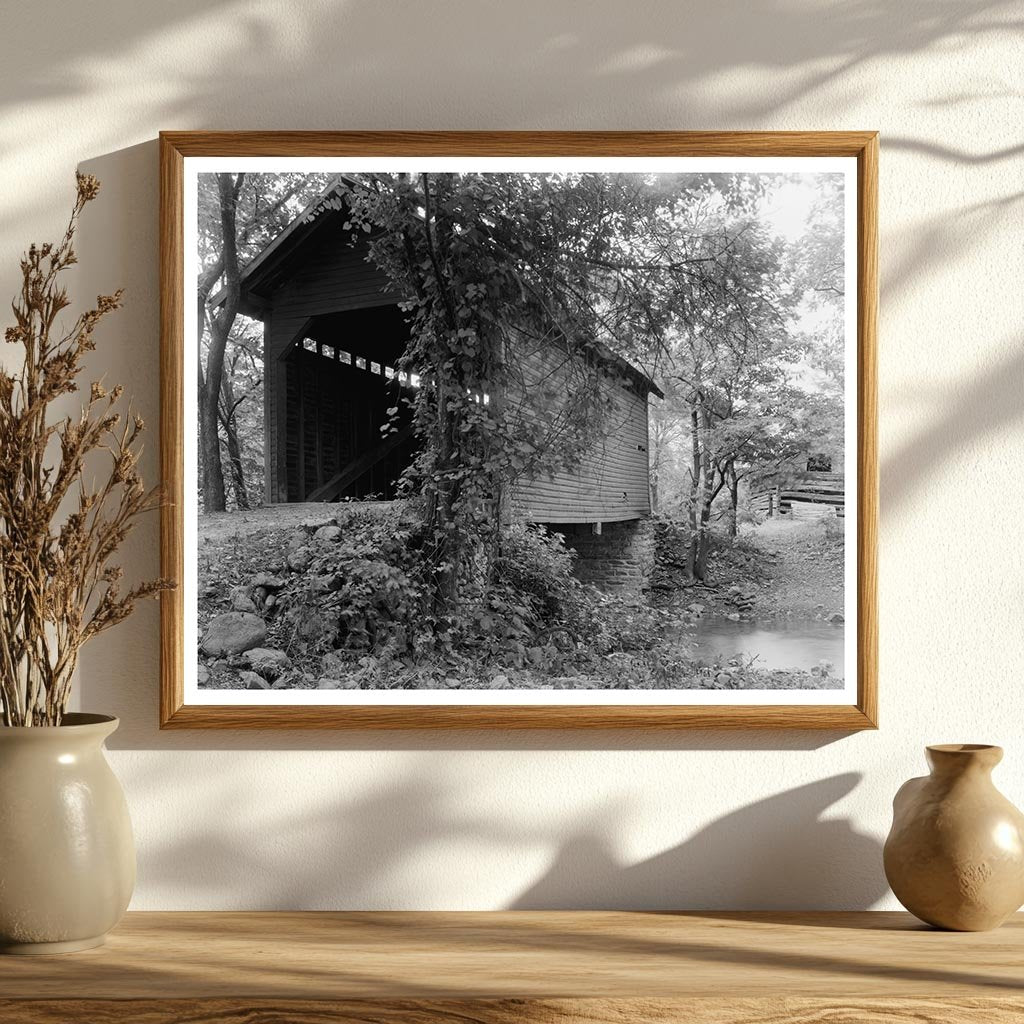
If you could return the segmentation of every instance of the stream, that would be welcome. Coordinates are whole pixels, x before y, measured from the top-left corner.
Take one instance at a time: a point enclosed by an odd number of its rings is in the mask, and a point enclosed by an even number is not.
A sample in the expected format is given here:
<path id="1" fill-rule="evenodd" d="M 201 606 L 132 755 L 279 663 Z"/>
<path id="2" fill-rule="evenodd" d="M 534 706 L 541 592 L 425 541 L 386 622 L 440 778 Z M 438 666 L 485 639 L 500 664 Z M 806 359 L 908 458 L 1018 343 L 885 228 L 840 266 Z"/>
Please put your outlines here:
<path id="1" fill-rule="evenodd" d="M 833 677 L 840 678 L 844 675 L 844 626 L 818 621 L 773 622 L 769 624 L 745 621 L 734 621 L 719 617 L 706 617 L 695 622 L 692 635 L 698 657 L 710 662 L 718 658 L 724 663 L 733 658 L 749 658 L 757 655 L 756 667 L 769 670 L 809 670 L 825 660 L 833 663 Z"/>

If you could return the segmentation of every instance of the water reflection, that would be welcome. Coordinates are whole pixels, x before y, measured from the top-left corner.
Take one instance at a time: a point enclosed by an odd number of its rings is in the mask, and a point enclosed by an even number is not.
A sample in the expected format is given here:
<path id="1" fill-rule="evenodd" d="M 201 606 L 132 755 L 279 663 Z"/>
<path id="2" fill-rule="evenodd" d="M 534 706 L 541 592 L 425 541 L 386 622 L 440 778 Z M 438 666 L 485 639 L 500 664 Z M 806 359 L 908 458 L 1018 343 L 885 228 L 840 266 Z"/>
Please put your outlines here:
<path id="1" fill-rule="evenodd" d="M 693 637 L 697 656 L 708 662 L 719 660 L 724 663 L 733 658 L 749 659 L 757 656 L 756 667 L 771 670 L 810 670 L 823 661 L 832 662 L 832 677 L 842 678 L 844 673 L 844 626 L 817 621 L 765 623 L 736 621 L 715 617 L 708 617 L 695 622 Z"/>

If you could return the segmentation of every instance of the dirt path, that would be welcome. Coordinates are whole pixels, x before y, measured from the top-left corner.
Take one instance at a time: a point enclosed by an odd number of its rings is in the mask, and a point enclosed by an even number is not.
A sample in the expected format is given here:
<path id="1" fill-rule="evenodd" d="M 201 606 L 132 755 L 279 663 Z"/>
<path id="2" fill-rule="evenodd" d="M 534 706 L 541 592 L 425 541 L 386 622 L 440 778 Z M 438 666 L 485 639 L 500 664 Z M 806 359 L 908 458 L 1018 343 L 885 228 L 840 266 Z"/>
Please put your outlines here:
<path id="1" fill-rule="evenodd" d="M 754 612 L 757 617 L 765 616 L 828 620 L 844 612 L 844 563 L 842 538 L 831 533 L 834 528 L 826 529 L 825 520 L 773 518 L 746 533 L 743 538 L 764 556 L 761 562 L 764 574 L 755 599 Z"/>
<path id="2" fill-rule="evenodd" d="M 391 506 L 393 502 L 314 502 L 271 505 L 248 511 L 200 514 L 198 518 L 198 534 L 200 543 L 218 543 L 251 536 L 269 528 L 283 532 L 298 528 L 304 524 L 319 526 L 332 522 L 339 510 L 352 511 L 365 506 L 377 509 Z"/>

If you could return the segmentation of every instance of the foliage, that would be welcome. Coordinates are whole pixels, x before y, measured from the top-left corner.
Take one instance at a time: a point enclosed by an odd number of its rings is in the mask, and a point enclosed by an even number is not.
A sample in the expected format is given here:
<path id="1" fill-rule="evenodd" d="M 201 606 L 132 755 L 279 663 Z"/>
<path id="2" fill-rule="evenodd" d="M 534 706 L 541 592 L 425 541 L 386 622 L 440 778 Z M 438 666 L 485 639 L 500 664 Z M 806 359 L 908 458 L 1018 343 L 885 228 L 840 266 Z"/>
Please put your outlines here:
<path id="1" fill-rule="evenodd" d="M 73 244 L 80 213 L 100 190 L 96 178 L 78 173 L 76 200 L 67 230 L 59 244 L 32 245 L 21 261 L 22 289 L 12 305 L 15 323 L 6 329 L 6 341 L 24 348 L 23 366 L 17 375 L 0 370 L 0 695 L 4 725 L 59 725 L 67 706 L 79 650 L 86 641 L 130 615 L 136 602 L 171 586 L 164 580 L 145 581 L 121 593 L 122 569 L 111 561 L 139 515 L 156 506 L 158 494 L 145 489 L 137 468 L 143 419 L 129 410 L 125 417 L 115 410 L 124 388 L 93 381 L 80 414 L 50 423 L 50 408 L 66 395 L 77 394 L 84 356 L 95 348 L 94 333 L 103 317 L 120 307 L 122 292 L 97 297 L 96 306 L 81 314 L 66 331 L 58 321 L 71 302 L 59 276 L 77 262 Z M 108 453 L 111 463 L 105 483 L 85 484 L 84 470 L 91 453 Z"/>
<path id="2" fill-rule="evenodd" d="M 252 338 L 252 324 L 239 315 L 239 282 L 242 268 L 268 244 L 328 184 L 328 174 L 284 173 L 199 174 L 197 180 L 199 265 L 197 289 L 200 348 L 199 373 L 200 490 L 204 512 L 222 511 L 231 506 L 244 509 L 259 503 L 262 469 L 254 454 L 262 450 L 262 415 L 260 407 L 262 368 L 261 340 Z M 223 470 L 226 464 L 229 470 L 227 481 Z"/>
<path id="3" fill-rule="evenodd" d="M 361 174 L 345 178 L 316 212 L 344 210 L 352 237 L 369 236 L 370 258 L 387 273 L 399 294 L 406 295 L 411 335 L 403 366 L 423 381 L 414 398 L 414 424 L 422 449 L 411 476 L 426 501 L 427 537 L 436 569 L 430 582 L 438 612 L 455 608 L 479 557 L 494 559 L 505 498 L 514 480 L 572 466 L 605 427 L 610 398 L 603 381 L 609 353 L 653 367 L 666 350 L 666 309 L 690 317 L 706 291 L 719 292 L 743 270 L 736 237 L 687 220 L 687 210 L 708 202 L 727 212 L 748 209 L 762 188 L 756 176 L 501 173 Z M 565 356 L 541 381 L 529 378 L 529 352 Z"/>
<path id="4" fill-rule="evenodd" d="M 421 589 L 408 569 L 407 551 L 412 537 L 409 523 L 397 523 L 394 518 L 355 511 L 345 519 L 344 536 L 326 543 L 312 542 L 313 554 L 310 566 L 283 600 L 284 619 L 292 626 L 291 641 L 312 641 L 312 646 L 322 652 L 337 647 L 355 655 L 387 648 L 394 654 L 407 654 L 416 638 Z"/>
<path id="5" fill-rule="evenodd" d="M 593 678 L 596 685 L 614 685 L 619 654 L 644 662 L 663 639 L 665 614 L 584 585 L 573 573 L 574 555 L 560 536 L 536 527 L 517 527 L 508 532 L 494 566 L 494 577 L 463 597 L 457 613 L 438 615 L 431 604 L 419 508 L 413 503 L 396 503 L 400 509 L 357 504 L 336 513 L 339 529 L 317 539 L 315 530 L 299 530 L 286 539 L 270 532 L 222 547 L 201 564 L 201 616 L 221 612 L 235 590 L 268 565 L 278 566 L 284 550 L 309 552 L 278 592 L 274 610 L 263 609 L 268 621 L 268 643 L 286 652 L 309 686 L 322 674 L 345 678 L 353 685 L 372 687 L 420 687 L 452 677 L 480 687 L 495 678 L 515 676 L 531 687 L 554 677 Z"/>

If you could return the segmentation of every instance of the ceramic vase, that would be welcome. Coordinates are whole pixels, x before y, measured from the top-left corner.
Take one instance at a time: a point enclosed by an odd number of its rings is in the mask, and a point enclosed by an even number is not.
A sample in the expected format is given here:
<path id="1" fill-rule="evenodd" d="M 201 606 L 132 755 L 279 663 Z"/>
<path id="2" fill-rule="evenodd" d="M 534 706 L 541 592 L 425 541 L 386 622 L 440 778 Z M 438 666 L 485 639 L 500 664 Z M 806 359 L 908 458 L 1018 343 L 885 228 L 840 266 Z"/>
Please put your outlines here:
<path id="1" fill-rule="evenodd" d="M 893 892 L 907 910 L 929 924 L 949 930 L 978 931 L 997 927 L 1024 904 L 1024 815 L 994 787 L 990 774 L 1004 754 L 1000 747 L 976 744 L 927 746 L 930 775 L 906 781 L 894 799 L 892 828 L 884 848 L 884 870 Z"/>
<path id="2" fill-rule="evenodd" d="M 98 946 L 127 909 L 135 881 L 135 856 L 130 820 L 123 791 L 102 750 L 105 739 L 118 727 L 114 717 L 70 713 L 59 727 L 0 727 L 0 951 L 8 953 L 62 953 Z"/>

